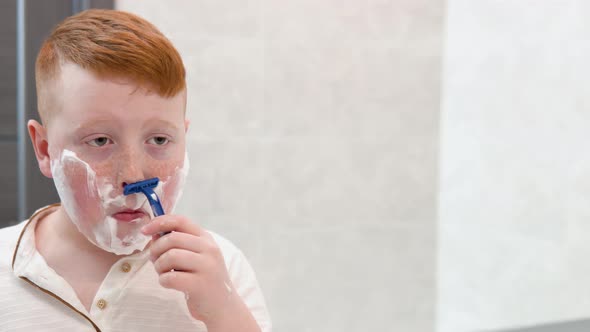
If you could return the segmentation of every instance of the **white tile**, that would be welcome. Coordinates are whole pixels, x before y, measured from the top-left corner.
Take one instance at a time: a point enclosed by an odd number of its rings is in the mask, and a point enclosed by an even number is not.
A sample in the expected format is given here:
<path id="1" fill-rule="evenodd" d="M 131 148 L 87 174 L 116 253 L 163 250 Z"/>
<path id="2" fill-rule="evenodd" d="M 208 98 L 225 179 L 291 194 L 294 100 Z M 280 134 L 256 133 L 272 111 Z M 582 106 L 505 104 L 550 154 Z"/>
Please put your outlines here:
<path id="1" fill-rule="evenodd" d="M 585 41 L 590 37 L 584 14 L 590 7 L 583 1 L 516 1 L 449 1 L 444 79 L 443 112 L 441 118 L 441 183 L 439 209 L 439 261 L 438 331 L 447 332 L 499 329 L 579 318 L 590 315 L 586 257 L 590 250 L 587 239 L 588 193 L 586 180 L 590 167 L 590 155 L 586 145 L 590 113 L 586 111 L 590 89 L 587 61 L 590 49 Z"/>
<path id="2" fill-rule="evenodd" d="M 264 133 L 263 81 L 264 77 L 262 42 L 255 40 L 208 40 L 184 43 L 184 59 L 187 70 L 187 83 L 188 93 L 187 116 L 191 121 L 190 136 L 211 139 L 220 139 L 237 136 L 258 137 Z"/>
<path id="3" fill-rule="evenodd" d="M 434 233 L 432 225 L 425 227 L 346 227 L 326 229 L 319 225 L 315 228 L 292 228 L 280 229 L 272 226 L 262 233 L 267 240 L 262 242 L 263 248 L 259 267 L 266 272 L 260 279 L 266 289 L 270 306 L 274 309 L 275 326 L 278 331 L 433 331 L 433 308 L 431 300 L 434 292 Z"/>
<path id="4" fill-rule="evenodd" d="M 330 0 L 315 1 L 311 0 L 297 0 L 275 1 L 264 1 L 263 11 L 264 23 L 264 33 L 265 39 L 270 40 L 302 41 L 308 43 L 312 43 L 329 40 L 340 39 L 362 39 L 366 38 L 368 31 L 367 5 L 366 1 L 346 0 L 342 1 Z"/>
<path id="5" fill-rule="evenodd" d="M 224 1 L 202 0 L 197 1 L 191 0 L 177 0 L 170 2 L 151 0 L 143 0 L 139 2 L 131 0 L 116 0 L 116 9 L 133 12 L 149 20 L 174 41 L 202 39 L 232 39 L 255 38 L 261 35 L 260 19 L 261 15 L 261 0 L 242 0 Z"/>
<path id="6" fill-rule="evenodd" d="M 355 224 L 362 220 L 379 220 L 382 225 L 400 221 L 412 223 L 422 220 L 435 220 L 436 190 L 432 184 L 436 181 L 436 151 L 429 141 L 414 141 L 411 145 L 399 142 L 360 142 L 320 141 L 315 139 L 308 141 L 258 141 L 209 142 L 191 141 L 189 149 L 192 168 L 185 190 L 185 197 L 179 205 L 179 211 L 198 212 L 201 217 L 217 217 L 238 222 L 258 222 L 275 220 L 291 224 L 299 224 L 309 219 L 319 219 L 330 225 Z"/>

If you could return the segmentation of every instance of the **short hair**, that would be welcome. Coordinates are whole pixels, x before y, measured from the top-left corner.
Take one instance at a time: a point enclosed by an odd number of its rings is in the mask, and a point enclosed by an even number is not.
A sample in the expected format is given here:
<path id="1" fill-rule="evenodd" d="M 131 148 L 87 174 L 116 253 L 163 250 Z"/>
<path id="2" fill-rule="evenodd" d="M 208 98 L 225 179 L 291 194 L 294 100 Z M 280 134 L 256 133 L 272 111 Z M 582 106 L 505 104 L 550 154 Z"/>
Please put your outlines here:
<path id="1" fill-rule="evenodd" d="M 38 97 L 38 107 L 42 122 L 47 115 L 46 102 L 42 99 L 51 97 L 43 95 L 44 86 L 59 78 L 61 66 L 66 63 L 73 63 L 101 78 L 115 77 L 129 79 L 140 86 L 155 92 L 162 97 L 173 97 L 186 88 L 186 72 L 180 55 L 170 41 L 152 24 L 139 16 L 123 11 L 99 9 L 91 9 L 67 18 L 57 25 L 42 45 L 36 60 L 36 82 Z"/>

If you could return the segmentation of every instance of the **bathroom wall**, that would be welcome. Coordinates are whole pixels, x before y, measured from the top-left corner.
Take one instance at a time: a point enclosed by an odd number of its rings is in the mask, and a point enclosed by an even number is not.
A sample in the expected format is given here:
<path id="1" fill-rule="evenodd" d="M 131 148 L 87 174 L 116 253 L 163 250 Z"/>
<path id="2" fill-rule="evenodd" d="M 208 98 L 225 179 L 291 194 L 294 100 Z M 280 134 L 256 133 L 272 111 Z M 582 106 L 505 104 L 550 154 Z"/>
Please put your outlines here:
<path id="1" fill-rule="evenodd" d="M 17 170 L 17 155 L 16 110 L 16 50 L 17 46 L 16 31 L 16 0 L 0 1 L 0 31 L 5 32 L 0 34 L 0 154 L 3 160 L 0 164 L 0 189 L 0 203 L 0 227 L 11 225 L 17 220 L 17 188 L 16 174 Z"/>
<path id="2" fill-rule="evenodd" d="M 588 130 L 590 122 L 590 65 L 590 31 L 587 16 L 590 6 L 587 1 L 550 1 L 448 0 L 441 123 L 439 224 L 438 231 L 438 332 L 494 330 L 588 317 L 590 313 L 589 253 L 590 212 L 590 151 L 588 147 Z"/>
<path id="3" fill-rule="evenodd" d="M 441 63 L 444 1 L 391 0 L 189 1 L 118 1 L 116 7 L 137 13 L 155 23 L 178 46 L 188 70 L 189 153 L 192 168 L 182 202 L 177 211 L 222 234 L 242 248 L 256 270 L 270 308 L 276 331 L 434 331 L 435 306 L 436 214 Z"/>
<path id="4" fill-rule="evenodd" d="M 589 243 L 590 153 L 586 147 L 588 127 L 590 33 L 585 15 L 590 9 L 586 1 L 412 0 L 187 1 L 174 2 L 117 0 L 117 8 L 135 12 L 154 22 L 180 49 L 188 70 L 189 155 L 193 165 L 183 199 L 177 211 L 230 239 L 243 250 L 258 273 L 277 331 L 497 331 L 517 328 L 547 330 L 560 325 L 583 330 L 590 315 Z M 7 152 L 1 166 L 15 173 L 14 133 L 7 124 L 15 115 L 5 111 L 5 131 L 0 137 L 0 150 Z M 6 110 L 14 103 L 10 78 L 16 72 L 5 66 L 1 98 Z M 14 196 L 3 197 L 4 226 L 16 222 Z M 1 55 L 3 62 L 14 60 L 12 35 L 6 33 Z M 47 6 L 63 17 L 75 2 L 56 0 Z M 29 210 L 54 196 L 34 188 Z M 49 23 L 48 11 L 35 11 L 40 17 L 29 16 L 30 22 Z M 35 163 L 28 163 L 29 185 L 37 184 Z M 14 187 L 14 177 L 4 176 L 0 183 Z M 28 46 L 39 44 L 43 34 L 38 32 Z M 4 7 L 14 11 L 14 0 Z"/>

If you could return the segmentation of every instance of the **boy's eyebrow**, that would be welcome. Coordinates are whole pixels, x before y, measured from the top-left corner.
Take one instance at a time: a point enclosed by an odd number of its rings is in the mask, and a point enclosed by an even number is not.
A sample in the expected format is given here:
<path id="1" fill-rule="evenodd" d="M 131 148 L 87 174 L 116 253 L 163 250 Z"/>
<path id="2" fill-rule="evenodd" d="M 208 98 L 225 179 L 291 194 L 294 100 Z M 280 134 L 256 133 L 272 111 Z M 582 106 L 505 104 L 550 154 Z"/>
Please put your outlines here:
<path id="1" fill-rule="evenodd" d="M 112 120 L 106 119 L 92 119 L 90 120 L 85 122 L 76 127 L 75 130 L 76 132 L 81 131 L 95 127 L 104 123 L 106 124 L 112 122 Z"/>
<path id="2" fill-rule="evenodd" d="M 92 119 L 83 123 L 76 128 L 75 129 L 76 132 L 83 131 L 87 129 L 90 129 L 103 124 L 111 125 L 114 120 L 105 118 L 106 119 L 102 119 Z M 152 126 L 168 127 L 170 129 L 177 130 L 178 126 L 171 122 L 163 119 L 151 119 L 146 121 L 146 125 L 151 127 Z"/>
<path id="3" fill-rule="evenodd" d="M 163 126 L 171 128 L 169 129 L 177 130 L 178 128 L 179 127 L 175 124 L 169 121 L 162 119 L 151 119 L 147 121 L 147 125 L 154 126 Z"/>

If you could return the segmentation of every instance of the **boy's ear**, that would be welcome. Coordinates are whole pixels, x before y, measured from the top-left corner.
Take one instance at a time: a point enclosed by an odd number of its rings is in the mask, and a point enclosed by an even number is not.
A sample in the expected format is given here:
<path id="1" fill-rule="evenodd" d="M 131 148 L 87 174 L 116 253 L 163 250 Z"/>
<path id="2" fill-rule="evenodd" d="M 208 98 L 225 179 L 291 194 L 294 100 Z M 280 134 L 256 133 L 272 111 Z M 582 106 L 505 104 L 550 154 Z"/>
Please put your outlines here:
<path id="1" fill-rule="evenodd" d="M 52 178 L 50 159 L 48 148 L 48 144 L 46 128 L 41 125 L 40 123 L 35 120 L 29 120 L 27 125 L 29 134 L 31 139 L 40 170 L 42 174 L 49 178 Z"/>

